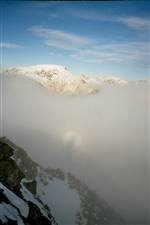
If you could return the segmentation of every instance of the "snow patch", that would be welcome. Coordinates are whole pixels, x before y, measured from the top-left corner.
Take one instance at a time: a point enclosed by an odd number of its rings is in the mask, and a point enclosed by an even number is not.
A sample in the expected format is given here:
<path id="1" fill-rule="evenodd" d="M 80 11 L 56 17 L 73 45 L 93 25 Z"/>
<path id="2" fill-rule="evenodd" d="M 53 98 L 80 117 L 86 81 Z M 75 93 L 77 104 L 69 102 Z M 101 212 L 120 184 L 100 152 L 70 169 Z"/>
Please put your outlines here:
<path id="1" fill-rule="evenodd" d="M 23 184 L 23 182 L 21 182 L 21 191 L 23 196 L 26 201 L 29 201 L 33 203 L 37 206 L 38 206 L 38 207 L 40 210 L 43 216 L 44 216 L 48 219 L 49 219 L 48 214 L 45 209 L 43 205 L 36 199 L 30 191 L 28 191 L 28 190 Z"/>
<path id="2" fill-rule="evenodd" d="M 0 206 L 0 219 L 3 223 L 7 223 L 8 221 L 8 219 L 17 221 L 17 224 L 20 225 L 24 225 L 24 224 L 20 216 L 19 215 L 18 211 L 12 206 L 8 204 L 4 203 L 1 203 Z"/>
<path id="3" fill-rule="evenodd" d="M 76 225 L 76 216 L 77 212 L 81 211 L 80 204 L 80 199 L 78 194 L 75 190 L 71 189 L 66 181 L 55 178 L 52 180 L 48 179 L 48 177 L 44 177 L 44 181 L 46 181 L 46 183 L 42 182 L 39 176 L 38 175 L 36 179 L 37 183 L 37 194 L 42 201 L 46 204 L 52 209 L 52 213 L 57 220 L 58 224 L 64 225 L 67 224 L 71 225 Z"/>
<path id="4" fill-rule="evenodd" d="M 0 188 L 3 189 L 5 196 L 8 198 L 12 205 L 14 205 L 17 209 L 18 207 L 18 209 L 23 217 L 27 218 L 27 217 L 29 213 L 29 208 L 27 203 L 21 199 L 16 195 L 8 189 L 1 183 L 0 184 Z"/>

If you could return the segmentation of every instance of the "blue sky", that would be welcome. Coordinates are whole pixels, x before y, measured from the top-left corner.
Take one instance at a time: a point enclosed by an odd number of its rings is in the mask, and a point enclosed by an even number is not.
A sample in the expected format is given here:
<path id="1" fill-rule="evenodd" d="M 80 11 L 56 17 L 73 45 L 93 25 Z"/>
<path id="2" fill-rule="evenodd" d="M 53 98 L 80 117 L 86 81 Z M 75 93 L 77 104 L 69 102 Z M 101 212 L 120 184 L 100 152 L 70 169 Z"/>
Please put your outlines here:
<path id="1" fill-rule="evenodd" d="M 130 79 L 146 77 L 148 74 L 148 39 L 149 5 L 148 1 L 134 1 L 82 2 L 50 2 L 6 1 L 0 3 L 2 7 L 1 22 L 3 29 L 1 44 L 1 50 L 3 57 L 3 66 L 17 66 L 37 64 L 58 64 L 63 65 L 76 74 L 81 73 L 94 76 L 101 75 L 115 75 Z"/>

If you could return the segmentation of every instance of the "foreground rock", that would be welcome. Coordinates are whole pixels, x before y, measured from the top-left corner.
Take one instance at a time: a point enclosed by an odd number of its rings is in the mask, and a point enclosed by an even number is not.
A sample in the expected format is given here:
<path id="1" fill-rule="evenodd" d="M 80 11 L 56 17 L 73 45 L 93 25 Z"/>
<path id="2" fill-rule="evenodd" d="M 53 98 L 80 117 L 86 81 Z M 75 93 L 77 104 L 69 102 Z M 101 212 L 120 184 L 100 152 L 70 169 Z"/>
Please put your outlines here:
<path id="1" fill-rule="evenodd" d="M 13 158 L 14 150 L 11 146 L 8 145 L 5 139 L 0 139 L 0 224 L 7 224 L 7 225 L 11 224 L 26 225 L 50 225 L 55 224 L 54 218 L 52 216 L 49 209 L 45 208 L 44 204 L 36 199 L 32 193 L 27 190 L 26 189 L 26 193 L 30 193 L 31 197 L 30 199 L 22 193 L 22 188 L 24 185 L 22 181 L 25 176 L 18 166 Z"/>

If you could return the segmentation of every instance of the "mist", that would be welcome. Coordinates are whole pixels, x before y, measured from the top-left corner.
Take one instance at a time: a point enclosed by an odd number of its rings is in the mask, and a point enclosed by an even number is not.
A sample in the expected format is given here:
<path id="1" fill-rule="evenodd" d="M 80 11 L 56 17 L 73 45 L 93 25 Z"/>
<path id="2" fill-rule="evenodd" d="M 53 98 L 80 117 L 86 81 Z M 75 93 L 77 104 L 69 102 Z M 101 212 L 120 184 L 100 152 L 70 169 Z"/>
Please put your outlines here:
<path id="1" fill-rule="evenodd" d="M 94 95 L 85 96 L 81 95 L 75 96 L 58 94 L 51 92 L 34 81 L 28 78 L 17 75 L 4 75 L 3 84 L 3 134 L 17 145 L 23 148 L 27 151 L 31 158 L 45 167 L 59 168 L 72 173 L 87 183 L 89 187 L 95 190 L 101 198 L 108 202 L 113 208 L 121 214 L 129 224 L 148 224 L 148 141 L 148 85 L 145 83 L 137 83 L 131 82 L 127 85 L 123 86 L 112 85 L 101 88 L 100 92 Z"/>

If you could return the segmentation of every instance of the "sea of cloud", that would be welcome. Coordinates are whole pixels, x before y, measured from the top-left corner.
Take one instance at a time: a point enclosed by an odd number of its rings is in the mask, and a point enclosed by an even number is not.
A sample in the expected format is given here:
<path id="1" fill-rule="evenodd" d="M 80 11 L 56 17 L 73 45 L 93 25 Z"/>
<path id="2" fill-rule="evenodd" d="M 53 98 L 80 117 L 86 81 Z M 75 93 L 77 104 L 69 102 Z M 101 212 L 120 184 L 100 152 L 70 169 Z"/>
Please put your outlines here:
<path id="1" fill-rule="evenodd" d="M 45 167 L 58 167 L 66 171 L 70 171 L 88 184 L 90 188 L 96 190 L 100 197 L 105 200 L 127 220 L 129 224 L 148 224 L 148 162 L 149 158 L 148 149 L 148 84 L 143 82 L 139 83 L 130 83 L 124 86 L 112 85 L 101 88 L 100 92 L 94 95 L 84 96 L 71 96 L 52 93 L 34 81 L 23 76 L 15 75 L 4 75 L 3 80 L 2 92 L 3 134 L 17 145 L 25 149 L 33 159 Z"/>

